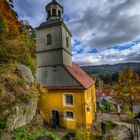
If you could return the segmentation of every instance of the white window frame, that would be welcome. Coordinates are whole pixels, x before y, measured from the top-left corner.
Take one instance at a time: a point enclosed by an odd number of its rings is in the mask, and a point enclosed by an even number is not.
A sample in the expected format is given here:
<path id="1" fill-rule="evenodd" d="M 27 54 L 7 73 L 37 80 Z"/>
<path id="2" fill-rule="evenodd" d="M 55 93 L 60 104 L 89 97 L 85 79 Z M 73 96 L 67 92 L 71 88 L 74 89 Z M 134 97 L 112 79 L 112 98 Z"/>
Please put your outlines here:
<path id="1" fill-rule="evenodd" d="M 74 112 L 70 110 L 66 110 L 64 113 L 64 119 L 68 121 L 75 121 L 75 113 Z M 70 118 L 66 116 L 67 112 L 72 112 L 73 114 L 73 118 Z"/>
<path id="2" fill-rule="evenodd" d="M 74 98 L 74 94 L 72 93 L 65 93 L 63 96 L 63 106 L 72 107 L 74 107 L 74 102 L 75 102 Z M 66 95 L 71 95 L 73 98 L 73 104 L 67 104 L 66 101 Z"/>

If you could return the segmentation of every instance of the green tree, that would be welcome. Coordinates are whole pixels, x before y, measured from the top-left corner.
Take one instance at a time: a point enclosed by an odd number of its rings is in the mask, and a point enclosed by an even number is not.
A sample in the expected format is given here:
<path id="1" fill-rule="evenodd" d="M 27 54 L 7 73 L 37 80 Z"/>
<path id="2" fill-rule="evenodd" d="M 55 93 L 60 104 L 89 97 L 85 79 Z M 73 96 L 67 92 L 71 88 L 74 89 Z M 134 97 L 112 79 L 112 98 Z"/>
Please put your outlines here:
<path id="1" fill-rule="evenodd" d="M 139 89 L 140 83 L 138 74 L 134 73 L 130 68 L 125 68 L 123 72 L 119 75 L 118 83 L 114 86 L 114 93 L 113 95 L 115 99 L 119 102 L 126 103 L 128 104 L 131 111 L 133 111 L 132 104 L 138 101 L 139 99 Z"/>

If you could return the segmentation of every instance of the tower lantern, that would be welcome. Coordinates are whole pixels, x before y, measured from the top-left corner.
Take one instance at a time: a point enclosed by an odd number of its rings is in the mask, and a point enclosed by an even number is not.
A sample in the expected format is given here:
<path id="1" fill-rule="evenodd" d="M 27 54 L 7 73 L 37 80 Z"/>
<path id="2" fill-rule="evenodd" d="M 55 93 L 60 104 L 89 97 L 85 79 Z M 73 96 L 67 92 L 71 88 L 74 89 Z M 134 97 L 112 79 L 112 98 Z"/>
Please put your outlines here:
<path id="1" fill-rule="evenodd" d="M 48 16 L 47 19 L 61 18 L 61 17 L 63 13 L 63 8 L 60 4 L 55 1 L 57 0 L 53 0 L 48 4 L 46 6 L 46 11 Z"/>

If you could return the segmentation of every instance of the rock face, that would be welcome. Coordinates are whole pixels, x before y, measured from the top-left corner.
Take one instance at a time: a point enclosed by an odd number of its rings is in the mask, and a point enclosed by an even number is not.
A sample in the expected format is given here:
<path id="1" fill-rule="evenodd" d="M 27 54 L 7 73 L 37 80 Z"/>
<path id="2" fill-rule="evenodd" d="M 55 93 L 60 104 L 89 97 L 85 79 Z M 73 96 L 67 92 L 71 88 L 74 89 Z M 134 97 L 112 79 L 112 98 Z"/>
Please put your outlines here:
<path id="1" fill-rule="evenodd" d="M 114 129 L 110 131 L 109 135 L 116 136 L 114 137 L 118 140 L 132 140 L 133 139 L 133 135 L 130 129 L 122 125 L 120 125 L 114 128 Z"/>
<path id="2" fill-rule="evenodd" d="M 23 80 L 24 80 L 29 83 L 30 83 L 34 82 L 34 78 L 32 73 L 30 69 L 26 66 L 22 65 L 17 65 L 17 70 L 20 71 L 23 78 Z"/>
<path id="3" fill-rule="evenodd" d="M 11 66 L 4 70 L 7 72 L 0 75 L 0 110 L 4 110 L 0 112 L 0 115 L 5 114 L 9 115 L 8 116 L 8 130 L 10 130 L 10 131 L 19 127 L 21 127 L 31 122 L 36 113 L 37 106 L 38 102 L 37 96 L 36 96 L 38 91 L 34 82 L 34 78 L 32 73 L 30 69 L 27 67 L 23 65 L 19 65 L 15 66 Z M 6 108 L 1 108 L 4 107 Z"/>
<path id="4" fill-rule="evenodd" d="M 23 126 L 29 123 L 30 123 L 34 116 L 36 112 L 37 106 L 37 99 L 33 98 L 34 99 L 30 99 L 29 103 L 25 104 L 20 104 L 15 106 L 12 110 L 14 113 L 10 116 L 9 116 L 8 120 L 8 124 L 9 130 L 12 130 Z"/>

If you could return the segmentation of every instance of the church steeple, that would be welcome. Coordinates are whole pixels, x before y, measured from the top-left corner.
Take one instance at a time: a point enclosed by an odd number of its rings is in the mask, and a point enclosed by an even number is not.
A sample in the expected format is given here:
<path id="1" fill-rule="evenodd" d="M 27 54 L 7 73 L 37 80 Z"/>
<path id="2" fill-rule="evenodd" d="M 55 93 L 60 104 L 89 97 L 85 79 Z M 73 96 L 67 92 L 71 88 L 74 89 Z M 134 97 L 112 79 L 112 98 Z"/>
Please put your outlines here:
<path id="1" fill-rule="evenodd" d="M 52 0 L 49 4 L 46 5 L 46 11 L 48 16 L 47 19 L 49 20 L 50 19 L 61 18 L 61 17 L 63 13 L 63 8 L 56 0 Z"/>

